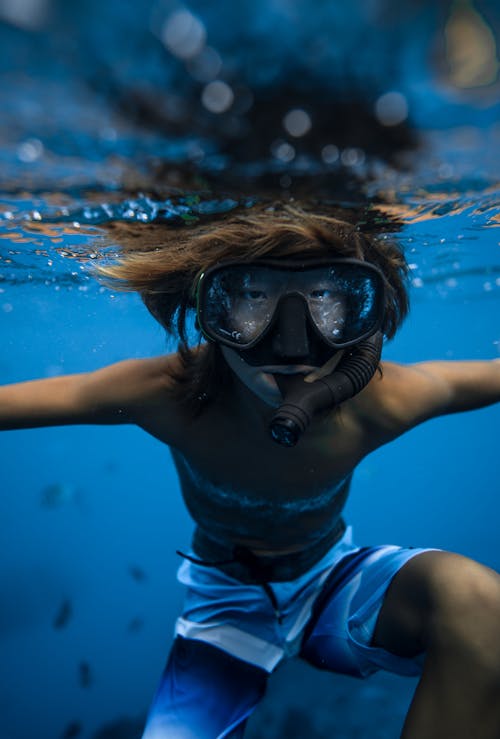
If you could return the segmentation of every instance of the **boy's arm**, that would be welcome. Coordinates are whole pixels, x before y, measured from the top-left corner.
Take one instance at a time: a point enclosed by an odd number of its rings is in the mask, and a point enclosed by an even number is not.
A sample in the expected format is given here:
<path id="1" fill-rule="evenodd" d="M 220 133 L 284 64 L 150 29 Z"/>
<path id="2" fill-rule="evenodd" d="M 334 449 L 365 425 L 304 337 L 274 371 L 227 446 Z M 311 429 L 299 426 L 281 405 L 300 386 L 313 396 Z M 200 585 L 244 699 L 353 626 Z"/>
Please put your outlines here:
<path id="1" fill-rule="evenodd" d="M 152 359 L 126 360 L 92 372 L 29 381 L 0 387 L 0 430 L 75 424 L 107 424 L 134 423 L 142 410 L 159 398 L 165 396 L 169 380 L 168 370 L 172 363 L 171 355 Z"/>
<path id="2" fill-rule="evenodd" d="M 397 435 L 430 418 L 452 413 L 477 409 L 500 401 L 500 359 L 485 361 L 429 361 L 411 365 L 400 365 L 392 362 L 382 363 L 382 377 L 377 373 L 370 384 L 363 403 L 365 412 L 368 411 L 373 421 L 378 414 L 381 423 L 388 431 Z"/>

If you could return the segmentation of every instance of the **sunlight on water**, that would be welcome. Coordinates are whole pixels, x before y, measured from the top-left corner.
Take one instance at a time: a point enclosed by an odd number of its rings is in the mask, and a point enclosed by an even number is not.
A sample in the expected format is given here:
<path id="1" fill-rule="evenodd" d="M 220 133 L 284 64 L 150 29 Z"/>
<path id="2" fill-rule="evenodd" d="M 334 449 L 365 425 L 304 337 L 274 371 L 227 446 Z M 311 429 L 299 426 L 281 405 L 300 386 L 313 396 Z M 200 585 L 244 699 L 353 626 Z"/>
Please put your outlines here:
<path id="1" fill-rule="evenodd" d="M 500 265 L 498 227 L 500 223 L 499 185 L 485 172 L 475 169 L 469 173 L 465 154 L 458 167 L 445 157 L 450 151 L 439 151 L 440 138 L 427 134 L 426 146 L 433 145 L 432 152 L 421 158 L 415 171 L 399 173 L 379 163 L 375 175 L 367 169 L 365 182 L 358 183 L 357 192 L 375 204 L 366 203 L 364 212 L 377 219 L 377 230 L 387 232 L 383 238 L 396 237 L 403 243 L 412 266 L 412 284 L 418 288 L 431 288 L 443 297 L 456 291 L 475 292 L 482 281 L 482 289 L 477 295 L 496 292 L 499 287 Z M 256 183 L 254 196 L 243 196 L 235 190 L 233 197 L 208 190 L 174 194 L 166 198 L 142 192 L 124 198 L 120 191 L 107 192 L 104 200 L 102 192 L 51 192 L 34 196 L 27 192 L 18 197 L 4 195 L 0 200 L 0 282 L 4 291 L 8 285 L 28 282 L 61 288 L 89 289 L 92 282 L 84 267 L 87 263 L 97 258 L 107 223 L 119 222 L 139 224 L 190 225 L 232 210 L 249 208 L 262 197 Z M 318 179 L 320 192 L 325 192 L 324 180 L 315 167 L 301 171 L 301 181 L 307 180 L 309 191 Z M 333 183 L 339 176 L 324 165 Z M 470 153 L 476 163 L 482 152 L 475 149 Z M 430 180 L 432 167 L 438 172 L 435 181 Z M 289 183 L 285 197 L 294 197 Z M 395 232 L 391 234 L 392 222 L 400 224 Z M 495 131 L 494 143 L 499 144 Z"/>

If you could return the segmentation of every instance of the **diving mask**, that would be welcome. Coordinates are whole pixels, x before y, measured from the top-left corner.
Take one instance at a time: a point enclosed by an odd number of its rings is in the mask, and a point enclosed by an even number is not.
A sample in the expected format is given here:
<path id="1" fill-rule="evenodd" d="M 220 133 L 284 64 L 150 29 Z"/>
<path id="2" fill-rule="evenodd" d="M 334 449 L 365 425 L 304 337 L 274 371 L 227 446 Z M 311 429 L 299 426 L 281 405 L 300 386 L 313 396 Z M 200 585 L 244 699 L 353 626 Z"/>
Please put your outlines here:
<path id="1" fill-rule="evenodd" d="M 282 260 L 263 259 L 255 262 L 225 262 L 209 268 L 199 278 L 196 293 L 198 323 L 205 338 L 217 342 L 241 352 L 243 356 L 271 334 L 279 334 L 284 315 L 294 329 L 295 340 L 287 342 L 291 349 L 282 351 L 283 356 L 299 355 L 301 350 L 294 346 L 305 329 L 312 334 L 315 341 L 319 340 L 330 355 L 332 351 L 349 347 L 374 334 L 381 327 L 385 301 L 385 282 L 383 274 L 374 266 L 359 259 L 340 259 Z"/>

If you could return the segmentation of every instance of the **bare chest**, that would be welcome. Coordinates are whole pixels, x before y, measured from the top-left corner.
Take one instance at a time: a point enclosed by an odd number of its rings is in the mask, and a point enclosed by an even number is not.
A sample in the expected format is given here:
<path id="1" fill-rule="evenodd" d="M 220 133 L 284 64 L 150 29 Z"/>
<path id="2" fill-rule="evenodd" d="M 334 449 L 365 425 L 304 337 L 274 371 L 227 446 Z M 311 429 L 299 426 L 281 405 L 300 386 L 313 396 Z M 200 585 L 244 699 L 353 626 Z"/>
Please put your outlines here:
<path id="1" fill-rule="evenodd" d="M 291 500 L 317 496 L 327 490 L 335 489 L 355 467 L 362 455 L 359 441 L 348 423 L 343 423 L 333 419 L 331 423 L 325 422 L 304 436 L 297 446 L 290 448 L 282 447 L 271 439 L 265 420 L 261 423 L 247 426 L 217 414 L 208 415 L 192 423 L 184 442 L 173 455 L 182 478 L 191 485 L 206 486 L 237 492 L 248 499 Z"/>
<path id="2" fill-rule="evenodd" d="M 341 435 L 317 431 L 291 449 L 280 447 L 270 437 L 266 428 L 246 428 L 213 417 L 200 420 L 192 426 L 189 441 L 173 452 L 186 505 L 196 523 L 214 536 L 256 548 L 290 550 L 302 548 L 328 531 L 340 514 L 347 496 L 351 474 L 357 460 Z"/>

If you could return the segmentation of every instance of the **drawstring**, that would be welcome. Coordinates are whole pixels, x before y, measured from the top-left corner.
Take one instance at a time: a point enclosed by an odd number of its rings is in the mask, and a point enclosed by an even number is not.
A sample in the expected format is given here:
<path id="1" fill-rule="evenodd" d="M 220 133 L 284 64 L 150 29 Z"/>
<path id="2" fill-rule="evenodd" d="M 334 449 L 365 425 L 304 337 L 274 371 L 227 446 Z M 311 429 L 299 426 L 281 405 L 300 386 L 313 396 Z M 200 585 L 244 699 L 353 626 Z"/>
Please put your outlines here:
<path id="1" fill-rule="evenodd" d="M 223 565 L 232 564 L 237 561 L 234 557 L 230 559 L 223 560 L 209 561 L 202 560 L 187 554 L 179 550 L 176 550 L 176 554 L 189 561 L 200 566 L 215 567 Z"/>
<path id="2" fill-rule="evenodd" d="M 235 560 L 247 567 L 250 574 L 262 587 L 270 601 L 279 624 L 282 624 L 282 615 L 279 609 L 279 605 L 275 594 L 270 584 L 262 579 L 263 567 L 257 556 L 252 552 L 244 547 L 238 546 L 233 549 Z"/>
<path id="3" fill-rule="evenodd" d="M 279 624 L 281 625 L 283 621 L 283 617 L 279 608 L 279 604 L 277 600 L 276 596 L 271 586 L 268 582 L 259 583 L 268 597 L 271 603 L 273 608 L 274 614 Z"/>
<path id="4" fill-rule="evenodd" d="M 262 579 L 263 571 L 263 567 L 258 557 L 252 552 L 244 547 L 236 546 L 233 550 L 233 557 L 230 559 L 210 561 L 206 561 L 176 550 L 176 554 L 184 558 L 197 565 L 208 567 L 217 567 L 225 565 L 237 563 L 242 565 L 247 568 L 248 572 L 263 589 L 270 601 L 273 608 L 273 612 L 281 626 L 283 618 L 279 608 L 279 604 L 275 594 L 270 584 Z"/>

